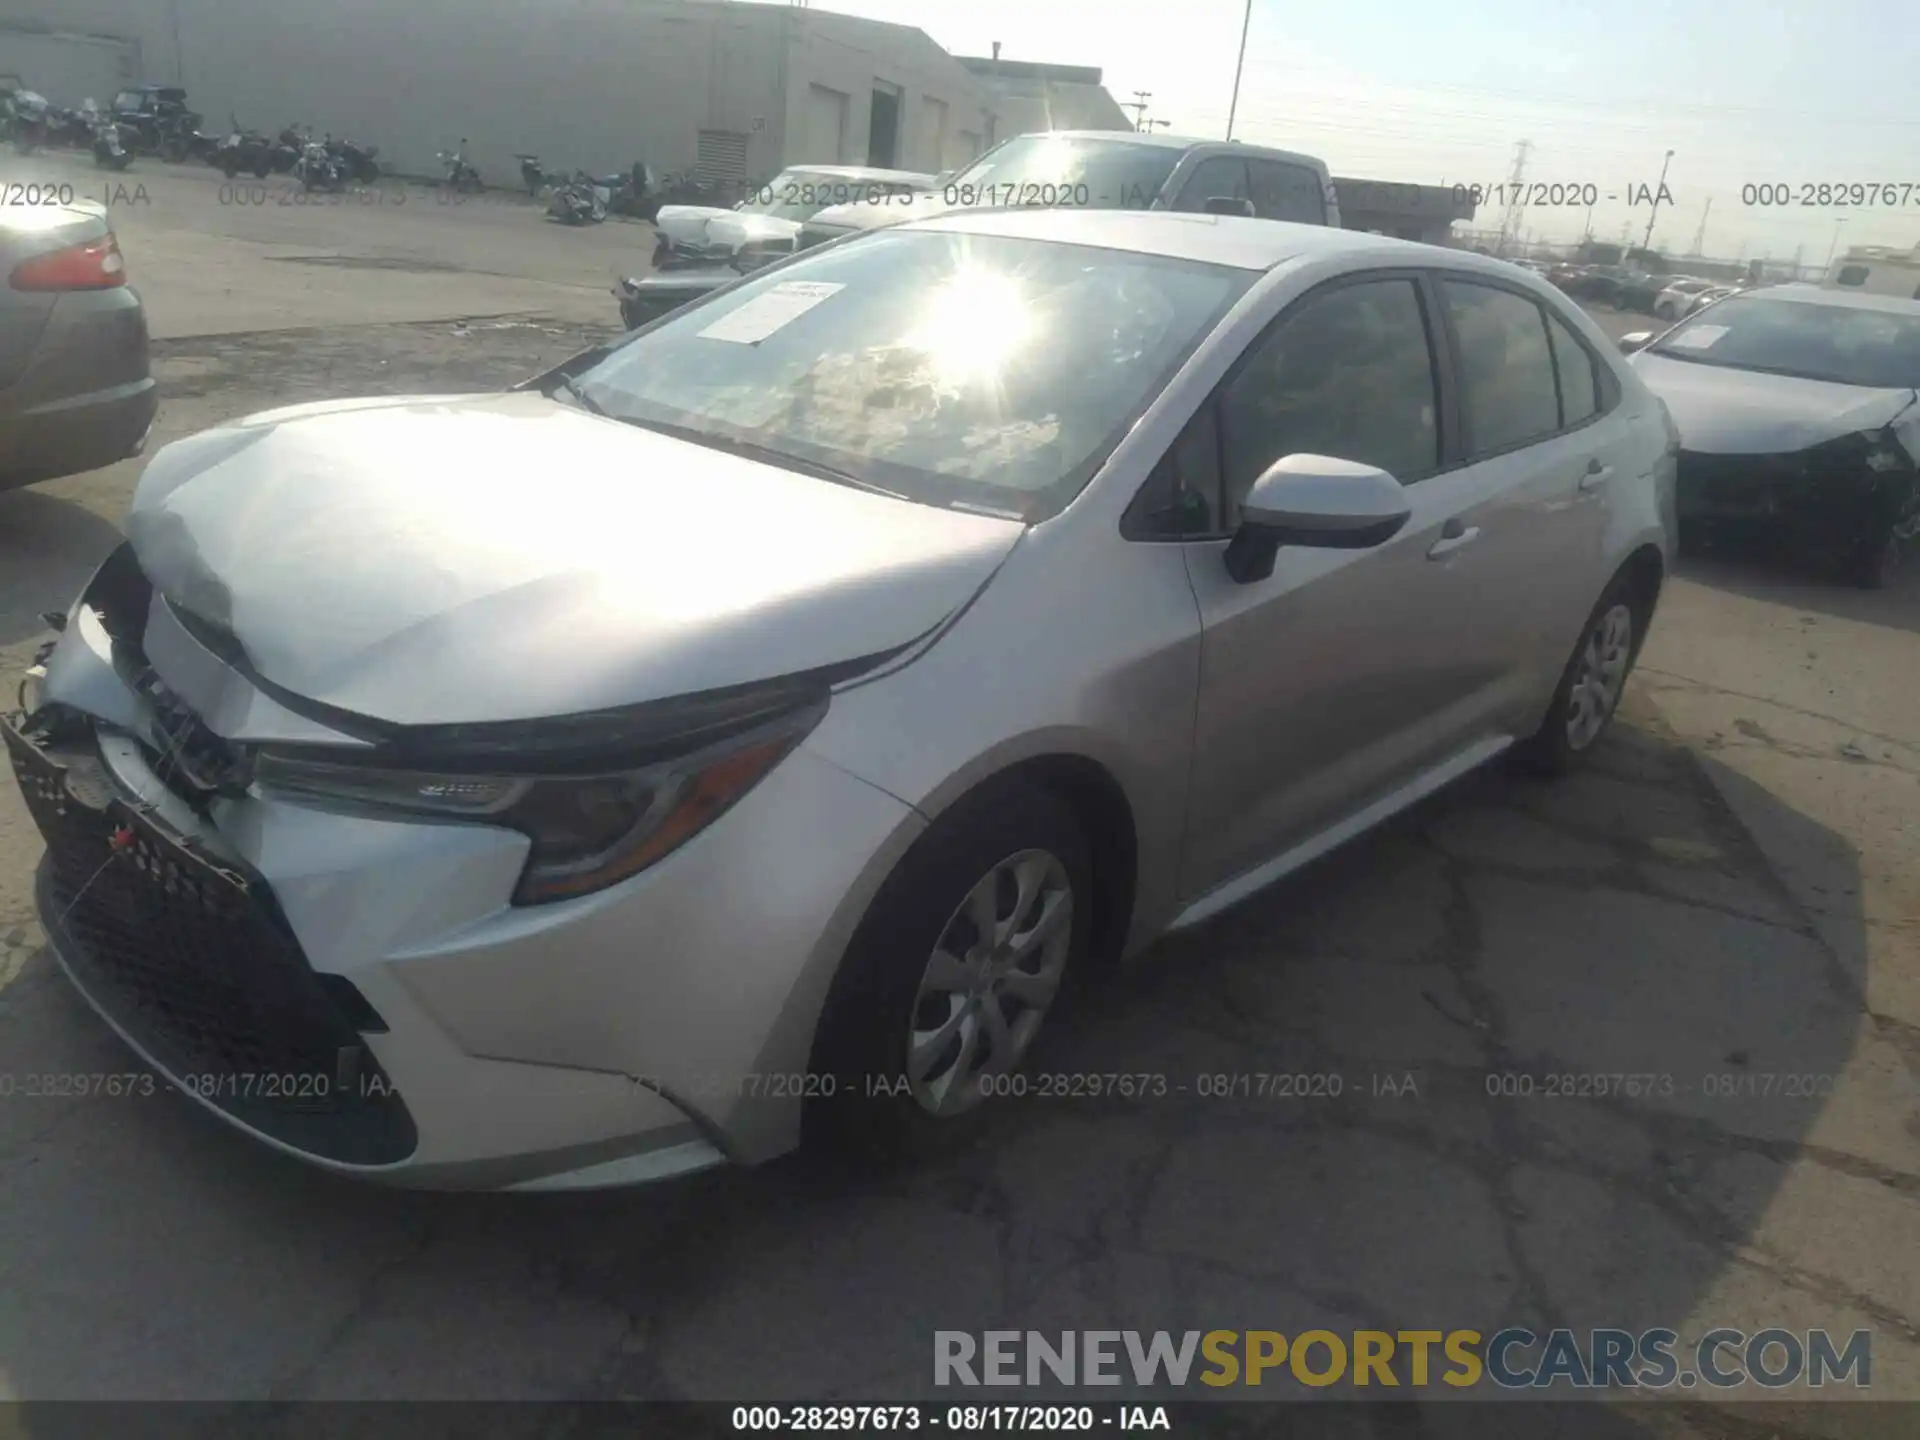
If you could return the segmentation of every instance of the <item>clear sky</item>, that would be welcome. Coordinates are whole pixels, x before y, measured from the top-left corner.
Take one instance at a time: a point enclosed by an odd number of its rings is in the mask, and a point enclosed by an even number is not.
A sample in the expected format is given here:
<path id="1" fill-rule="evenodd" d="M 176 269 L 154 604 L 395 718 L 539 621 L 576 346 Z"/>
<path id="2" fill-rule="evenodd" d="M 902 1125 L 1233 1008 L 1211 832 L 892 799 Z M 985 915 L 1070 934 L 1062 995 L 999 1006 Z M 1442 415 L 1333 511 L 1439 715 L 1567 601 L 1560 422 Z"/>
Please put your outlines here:
<path id="1" fill-rule="evenodd" d="M 1598 186 L 1592 232 L 1602 239 L 1644 235 L 1649 209 L 1626 204 L 1629 187 L 1657 182 L 1666 150 L 1675 151 L 1666 181 L 1675 203 L 1659 212 L 1653 241 L 1671 254 L 1689 250 L 1704 213 L 1706 254 L 1788 256 L 1800 245 L 1809 264 L 1823 260 L 1832 244 L 1920 244 L 1920 4 L 1910 0 L 1828 0 L 1784 6 L 1773 0 L 1343 0 L 1254 0 L 1235 135 L 1321 155 L 1337 174 L 1426 183 L 1502 183 L 1512 172 L 1517 141 L 1531 140 L 1527 179 Z M 1224 135 L 1244 7 L 1242 0 L 813 0 L 815 7 L 918 26 L 953 53 L 986 55 L 999 40 L 1003 58 L 1101 66 L 1107 89 L 1125 104 L 1148 90 L 1148 117 L 1168 120 L 1176 133 Z M 1905 188 L 1904 202 L 1868 208 L 1799 204 L 1802 184 L 1868 183 Z M 1576 239 L 1588 229 L 1586 209 L 1528 209 L 1520 227 L 1542 239 Z M 1743 204 L 1744 185 L 1786 184 L 1792 205 Z M 1497 207 L 1483 206 L 1474 225 L 1498 226 Z"/>

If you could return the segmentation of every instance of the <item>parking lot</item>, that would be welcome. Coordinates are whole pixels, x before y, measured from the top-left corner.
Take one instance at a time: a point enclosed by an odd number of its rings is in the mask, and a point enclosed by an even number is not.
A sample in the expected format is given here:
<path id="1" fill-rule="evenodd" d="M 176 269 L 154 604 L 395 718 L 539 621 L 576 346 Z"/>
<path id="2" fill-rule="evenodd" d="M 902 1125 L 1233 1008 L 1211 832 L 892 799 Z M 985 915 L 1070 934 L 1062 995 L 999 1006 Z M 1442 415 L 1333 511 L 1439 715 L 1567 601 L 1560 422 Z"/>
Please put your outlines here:
<path id="1" fill-rule="evenodd" d="M 941 1162 L 871 1174 L 804 1157 L 640 1191 L 556 1197 L 411 1195 L 341 1182 L 259 1150 L 165 1091 L 146 1098 L 0 1098 L 0 1398 L 870 1398 L 932 1397 L 935 1329 L 1499 1329 L 1502 1325 L 1872 1332 L 1871 1396 L 1920 1400 L 1920 618 L 1920 585 L 1860 593 L 1753 558 L 1715 557 L 1671 579 L 1620 724 L 1588 773 L 1551 786 L 1492 771 L 1467 781 L 1203 929 L 1162 945 L 1060 1020 L 1037 1069 L 1166 1074 L 1185 1095 L 1009 1102 L 976 1148 Z M 612 275 L 645 262 L 652 231 L 636 222 L 566 230 L 511 196 L 452 202 L 397 182 L 316 206 L 291 202 L 289 186 L 148 163 L 109 179 L 70 158 L 7 159 L 0 178 L 57 183 L 107 201 L 154 328 L 163 402 L 155 445 L 247 411 L 347 394 L 463 391 L 510 382 L 612 332 Z M 141 461 L 0 496 L 0 691 L 9 697 L 45 626 L 112 545 Z M 32 914 L 30 879 L 41 844 L 11 783 L 0 784 L 0 1075 L 126 1071 L 135 1063 L 59 978 Z M 1748 1433 L 1697 1409 L 1673 1410 L 1670 1435 L 1895 1435 L 1840 1389 L 1789 1392 L 1805 1411 Z M 1212 1096 L 1210 1076 L 1337 1074 L 1337 1097 Z M 1650 1095 L 1565 1096 L 1553 1076 L 1668 1076 Z M 1276 1374 L 1254 1399 L 1319 1395 Z M 1771 1397 L 1752 1384 L 1710 1397 L 1720 1404 Z M 1606 312 L 1611 334 L 1652 325 Z"/>

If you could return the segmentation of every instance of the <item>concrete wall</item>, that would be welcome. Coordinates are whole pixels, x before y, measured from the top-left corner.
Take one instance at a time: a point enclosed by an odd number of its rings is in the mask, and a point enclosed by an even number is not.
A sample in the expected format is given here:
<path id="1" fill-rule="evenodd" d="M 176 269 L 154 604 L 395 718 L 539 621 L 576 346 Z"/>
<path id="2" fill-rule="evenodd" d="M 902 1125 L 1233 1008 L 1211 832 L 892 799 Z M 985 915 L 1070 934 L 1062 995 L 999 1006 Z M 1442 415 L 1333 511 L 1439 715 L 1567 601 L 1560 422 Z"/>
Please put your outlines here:
<path id="1" fill-rule="evenodd" d="M 517 151 L 536 152 L 550 165 L 610 172 L 642 158 L 658 171 L 693 168 L 701 129 L 745 134 L 748 175 L 764 179 L 805 154 L 807 86 L 819 82 L 849 94 L 846 159 L 864 161 L 872 88 L 877 78 L 903 88 L 901 167 L 939 169 L 917 137 L 925 94 L 947 102 L 954 129 L 978 128 L 983 96 L 971 76 L 919 31 L 814 11 L 691 0 L 86 0 L 0 0 L 0 26 L 104 34 L 136 43 L 148 83 L 182 83 L 210 129 L 222 128 L 232 112 L 243 125 L 270 132 L 295 121 L 378 145 L 389 166 L 408 173 L 433 173 L 436 153 L 468 137 L 468 155 L 491 183 L 514 183 Z M 55 103 L 75 104 L 83 97 L 53 94 Z"/>
<path id="2" fill-rule="evenodd" d="M 879 84 L 900 91 L 899 139 L 893 168 L 937 173 L 972 158 L 961 141 L 962 132 L 985 134 L 991 102 L 986 88 L 920 30 L 811 10 L 775 10 L 792 24 L 786 119 L 789 162 L 861 164 L 868 163 L 873 89 Z M 813 152 L 806 120 L 809 85 L 848 95 L 846 133 L 838 156 Z M 946 130 L 944 137 L 936 132 L 943 108 Z"/>
<path id="3" fill-rule="evenodd" d="M 13 74 L 57 104 L 73 106 L 90 97 L 107 106 L 120 88 L 138 81 L 142 69 L 137 47 L 132 42 L 71 34 L 51 34 L 7 28 L 0 23 L 0 74 Z"/>

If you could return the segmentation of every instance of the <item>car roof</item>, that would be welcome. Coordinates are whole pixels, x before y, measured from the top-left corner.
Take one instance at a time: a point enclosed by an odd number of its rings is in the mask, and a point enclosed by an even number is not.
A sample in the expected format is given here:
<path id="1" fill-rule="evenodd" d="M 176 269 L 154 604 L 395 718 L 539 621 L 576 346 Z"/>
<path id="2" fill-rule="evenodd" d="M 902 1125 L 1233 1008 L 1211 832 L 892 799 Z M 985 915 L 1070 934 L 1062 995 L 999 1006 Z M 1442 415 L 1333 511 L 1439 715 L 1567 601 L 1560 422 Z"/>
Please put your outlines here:
<path id="1" fill-rule="evenodd" d="M 1464 251 L 1336 228 L 1233 216 L 1183 212 L 1022 207 L 1004 209 L 958 210 L 902 223 L 899 228 L 1028 238 L 1151 254 L 1261 272 L 1286 262 L 1338 254 L 1364 255 L 1378 263 L 1465 268 L 1496 276 L 1513 276 L 1515 266 Z"/>
<path id="2" fill-rule="evenodd" d="M 1101 141 L 1181 151 L 1204 147 L 1323 164 L 1317 157 L 1275 147 L 1209 138 L 1177 135 L 1160 132 L 1093 130 L 1054 130 L 1033 132 L 1012 139 L 1039 137 L 1085 141 Z"/>
<path id="3" fill-rule="evenodd" d="M 1909 316 L 1920 315 L 1920 301 L 1893 295 L 1848 290 L 1830 289 L 1806 282 L 1789 282 L 1755 289 L 1746 293 L 1785 302 L 1825 305 L 1890 313 Z"/>
<path id="4" fill-rule="evenodd" d="M 871 180 L 893 181 L 931 185 L 936 177 L 930 173 L 857 166 L 799 163 L 785 166 L 781 173 L 800 173 Z"/>

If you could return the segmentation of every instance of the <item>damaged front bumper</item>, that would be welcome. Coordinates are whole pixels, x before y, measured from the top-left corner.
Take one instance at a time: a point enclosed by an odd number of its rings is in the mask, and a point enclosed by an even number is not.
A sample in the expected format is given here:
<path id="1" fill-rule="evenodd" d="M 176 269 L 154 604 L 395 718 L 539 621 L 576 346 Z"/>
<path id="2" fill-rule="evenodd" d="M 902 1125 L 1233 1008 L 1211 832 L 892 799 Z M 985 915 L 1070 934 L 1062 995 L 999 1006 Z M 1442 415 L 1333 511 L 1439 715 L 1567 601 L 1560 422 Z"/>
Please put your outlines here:
<path id="1" fill-rule="evenodd" d="M 780 1153 L 798 1140 L 801 1087 L 748 1084 L 762 1071 L 803 1072 L 817 1005 L 856 912 L 845 903 L 867 861 L 912 818 L 904 806 L 814 756 L 798 751 L 725 819 L 659 867 L 590 897 L 526 909 L 510 903 L 527 855 L 527 837 L 492 825 L 404 820 L 294 802 L 221 772 L 221 756 L 306 722 L 286 714 L 229 670 L 226 697 L 201 712 L 243 736 L 216 734 L 154 676 L 142 643 L 155 626 L 92 591 L 127 586 L 124 550 L 77 606 L 3 734 L 11 765 L 48 848 L 37 878 L 37 904 L 56 959 L 91 1006 L 161 1075 L 229 1123 L 277 1149 L 332 1171 L 428 1189 L 555 1189 L 638 1183 Z M 786 863 L 777 896 L 756 906 L 738 892 Z M 842 841 L 822 848 L 823 815 Z"/>
<path id="2" fill-rule="evenodd" d="M 1676 501 L 1681 525 L 1784 530 L 1810 550 L 1843 552 L 1879 542 L 1886 529 L 1912 508 L 1918 481 L 1912 464 L 1888 450 L 1869 451 L 1864 437 L 1847 437 L 1846 441 L 1788 454 L 1711 454 L 1684 450 L 1679 458 Z M 1881 469 L 1868 462 L 1874 454 L 1887 456 Z"/>

